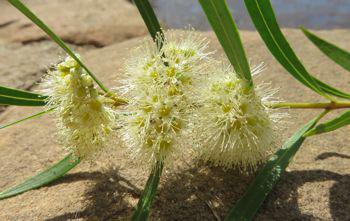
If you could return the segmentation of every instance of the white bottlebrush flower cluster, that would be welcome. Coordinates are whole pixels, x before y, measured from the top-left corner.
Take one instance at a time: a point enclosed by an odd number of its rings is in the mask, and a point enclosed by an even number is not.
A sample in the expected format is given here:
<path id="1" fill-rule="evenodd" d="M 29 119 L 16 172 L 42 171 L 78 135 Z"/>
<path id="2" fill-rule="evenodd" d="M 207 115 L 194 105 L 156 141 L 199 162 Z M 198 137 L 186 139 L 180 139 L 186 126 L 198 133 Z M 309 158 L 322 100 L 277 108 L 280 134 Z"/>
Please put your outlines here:
<path id="1" fill-rule="evenodd" d="M 188 114 L 193 113 L 193 108 L 192 95 L 195 88 L 196 79 L 205 68 L 207 53 L 204 52 L 207 46 L 206 41 L 197 34 L 193 32 L 183 32 L 180 34 L 170 31 L 165 34 L 165 40 L 159 37 L 157 42 L 162 44 L 162 48 L 157 47 L 155 43 L 151 41 L 146 41 L 146 43 L 134 51 L 126 63 L 126 79 L 122 88 L 122 93 L 129 98 L 130 101 L 126 108 L 126 114 L 122 119 L 124 123 L 122 130 L 123 139 L 130 148 L 132 153 L 137 156 L 143 161 L 150 161 L 153 163 L 158 160 L 164 161 L 170 157 L 173 152 L 183 151 L 182 150 L 174 151 L 182 146 L 187 125 Z"/>
<path id="2" fill-rule="evenodd" d="M 245 80 L 238 78 L 232 67 L 219 64 L 213 64 L 212 71 L 213 72 L 209 73 L 207 86 L 200 89 L 202 107 L 197 110 L 194 120 L 196 122 L 195 129 L 199 139 L 198 149 L 200 156 L 203 160 L 211 162 L 215 165 L 222 166 L 226 168 L 238 167 L 243 170 L 255 169 L 258 163 L 263 162 L 274 147 L 276 125 L 284 115 L 275 112 L 265 105 L 268 102 L 273 102 L 273 96 L 276 91 L 270 89 L 268 85 L 262 84 L 252 89 Z M 254 76 L 262 71 L 262 64 L 251 71 Z"/>
<path id="3" fill-rule="evenodd" d="M 107 105 L 107 99 L 99 95 L 97 89 L 94 85 L 92 78 L 86 73 L 74 59 L 67 57 L 64 61 L 58 64 L 54 71 L 49 71 L 43 80 L 42 85 L 44 94 L 48 96 L 48 108 L 55 108 L 56 117 L 56 121 L 59 129 L 59 133 L 62 144 L 72 152 L 76 157 L 83 158 L 89 157 L 105 146 L 111 134 L 112 129 L 115 125 L 115 111 Z"/>
<path id="4" fill-rule="evenodd" d="M 166 161 L 192 148 L 202 159 L 227 168 L 238 167 L 244 170 L 254 169 L 256 165 L 264 160 L 274 147 L 276 124 L 283 115 L 276 113 L 267 107 L 266 102 L 271 102 L 274 92 L 263 85 L 253 87 L 249 86 L 245 80 L 238 77 L 231 66 L 224 67 L 221 62 L 215 61 L 206 50 L 208 42 L 198 34 L 192 31 L 183 32 L 167 31 L 164 36 L 158 36 L 157 43 L 150 40 L 145 40 L 144 44 L 134 50 L 130 58 L 126 60 L 123 85 L 120 89 L 121 93 L 128 101 L 123 111 L 119 111 L 118 121 L 122 138 L 130 149 L 132 156 L 137 157 L 143 162 L 149 162 L 154 166 L 156 161 Z M 48 96 L 48 108 L 55 107 L 60 134 L 63 143 L 76 157 L 85 158 L 106 146 L 116 122 L 115 110 L 111 108 L 109 98 L 100 95 L 91 78 L 79 65 L 76 61 L 69 57 L 64 61 L 58 64 L 55 70 L 49 72 L 43 82 L 44 92 Z M 260 66 L 252 70 L 253 75 L 261 71 Z"/>
<path id="5" fill-rule="evenodd" d="M 265 104 L 270 101 L 274 92 L 263 85 L 252 88 L 247 84 L 245 80 L 238 77 L 231 66 L 225 68 L 221 63 L 212 59 L 206 51 L 207 42 L 193 32 L 165 32 L 165 40 L 157 39 L 162 46 L 160 49 L 154 42 L 148 41 L 134 51 L 131 57 L 126 62 L 126 76 L 122 92 L 131 100 L 127 106 L 125 115 L 121 118 L 124 123 L 122 130 L 123 138 L 132 151 L 133 155 L 140 156 L 140 160 L 154 162 L 158 160 L 164 160 L 188 149 L 195 146 L 194 151 L 202 159 L 227 168 L 238 167 L 244 170 L 254 169 L 258 163 L 263 161 L 274 147 L 276 124 L 282 116 L 268 108 Z M 262 68 L 258 67 L 252 70 L 253 74 L 260 72 Z"/>

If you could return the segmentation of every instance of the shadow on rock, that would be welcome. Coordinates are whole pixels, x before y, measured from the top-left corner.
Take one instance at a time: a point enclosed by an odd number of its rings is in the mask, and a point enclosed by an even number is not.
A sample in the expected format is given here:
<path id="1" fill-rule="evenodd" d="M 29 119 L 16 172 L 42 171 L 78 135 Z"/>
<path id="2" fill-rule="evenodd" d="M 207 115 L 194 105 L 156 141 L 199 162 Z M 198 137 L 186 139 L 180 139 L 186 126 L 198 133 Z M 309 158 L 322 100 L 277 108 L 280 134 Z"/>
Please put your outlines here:
<path id="1" fill-rule="evenodd" d="M 184 220 L 223 220 L 227 214 L 229 209 L 241 198 L 254 175 L 246 175 L 233 170 L 225 171 L 219 168 L 203 166 L 197 167 L 193 167 L 177 173 L 176 176 L 171 175 L 163 186 L 159 191 L 159 196 L 156 201 L 152 213 L 152 220 L 158 219 L 163 221 Z M 307 183 L 327 181 L 334 181 L 329 194 L 329 209 L 333 220 L 350 220 L 350 174 L 342 175 L 334 172 L 323 170 L 305 170 L 299 171 L 285 172 L 281 180 L 272 191 L 260 209 L 255 220 L 317 220 L 321 217 L 315 217 L 310 214 L 303 214 L 300 210 L 298 204 L 298 189 Z M 331 153 L 332 154 L 321 154 L 319 158 L 336 157 L 340 157 L 347 160 L 349 156 Z"/>
<path id="2" fill-rule="evenodd" d="M 350 159 L 350 156 L 345 154 L 341 154 L 334 152 L 325 152 L 321 154 L 316 157 L 315 160 L 322 160 L 332 157 L 336 157 L 346 159 Z"/>
<path id="3" fill-rule="evenodd" d="M 287 172 L 283 175 L 281 180 L 270 194 L 260 210 L 256 220 L 319 220 L 321 217 L 315 217 L 310 214 L 303 214 L 298 207 L 298 188 L 308 183 L 327 181 L 335 181 L 335 182 L 330 189 L 329 196 L 329 207 L 332 220 L 350 220 L 350 174 L 344 175 L 324 170 L 306 170 L 304 171 L 297 171 Z M 318 203 L 316 202 L 304 202 L 307 203 Z"/>
<path id="4" fill-rule="evenodd" d="M 86 192 L 85 197 L 86 201 L 89 202 L 85 209 L 83 211 L 66 213 L 46 220 L 47 221 L 59 221 L 82 218 L 89 221 L 116 220 L 128 220 L 128 218 L 132 212 L 133 206 L 125 199 L 130 198 L 136 199 L 140 197 L 141 190 L 132 184 L 125 178 L 119 175 L 118 170 L 110 169 L 104 172 L 80 172 L 72 174 L 68 174 L 56 182 L 50 185 L 56 185 L 60 183 L 67 183 L 76 182 L 82 180 L 91 180 L 95 181 L 91 188 Z"/>
<path id="5" fill-rule="evenodd" d="M 279 182 L 264 204 L 260 211 L 258 218 L 262 220 L 271 219 L 272 218 L 276 220 L 317 220 L 321 217 L 315 217 L 309 214 L 303 214 L 298 207 L 298 188 L 308 183 L 328 181 L 335 181 L 329 191 L 329 211 L 333 220 L 350 220 L 350 174 L 339 174 L 331 171 L 323 170 L 305 170 L 303 171 L 298 171 L 286 172 L 282 178 L 281 182 Z M 336 157 L 345 160 L 350 159 L 349 155 L 342 154 L 334 152 L 326 152 L 317 156 L 314 160 L 323 160 L 332 157 Z M 304 202 L 307 203 L 318 203 L 316 202 Z M 310 191 L 314 191 L 311 188 Z"/>
<path id="6" fill-rule="evenodd" d="M 164 173 L 163 182 L 158 191 L 157 197 L 152 208 L 150 220 L 172 221 L 179 220 L 222 220 L 233 205 L 239 200 L 254 177 L 254 173 L 250 175 L 243 174 L 236 170 L 224 170 L 220 168 L 197 164 L 177 172 Z M 299 171 L 285 172 L 280 180 L 261 207 L 255 220 L 317 220 L 321 217 L 315 217 L 310 214 L 303 214 L 298 205 L 298 189 L 308 183 L 328 181 L 334 181 L 329 193 L 329 210 L 333 220 L 350 220 L 350 174 L 344 175 L 324 170 L 305 170 Z M 90 203 L 83 211 L 65 214 L 46 220 L 49 221 L 58 221 L 83 218 L 85 220 L 129 220 L 133 210 L 130 200 L 137 200 L 140 196 L 141 190 L 134 186 L 126 179 L 120 176 L 117 170 L 111 169 L 104 173 L 98 172 L 85 172 L 70 174 L 53 184 L 74 182 L 89 179 L 94 180 L 95 184 L 86 194 L 86 200 Z M 339 157 L 347 161 L 349 156 L 333 153 L 323 153 L 316 159 L 325 159 L 329 157 Z M 314 193 L 314 189 L 309 190 Z"/>
<path id="7" fill-rule="evenodd" d="M 155 202 L 152 212 L 152 216 L 150 220 L 160 220 L 164 221 L 173 220 L 189 220 L 193 221 L 200 220 L 215 220 L 227 213 L 229 208 L 235 200 L 236 202 L 244 192 L 254 175 L 254 174 L 249 175 L 240 173 L 238 170 L 224 170 L 218 167 L 212 167 L 205 165 L 195 165 L 188 169 L 179 171 L 175 174 L 173 173 L 165 179 L 166 181 L 159 190 L 158 198 Z"/>

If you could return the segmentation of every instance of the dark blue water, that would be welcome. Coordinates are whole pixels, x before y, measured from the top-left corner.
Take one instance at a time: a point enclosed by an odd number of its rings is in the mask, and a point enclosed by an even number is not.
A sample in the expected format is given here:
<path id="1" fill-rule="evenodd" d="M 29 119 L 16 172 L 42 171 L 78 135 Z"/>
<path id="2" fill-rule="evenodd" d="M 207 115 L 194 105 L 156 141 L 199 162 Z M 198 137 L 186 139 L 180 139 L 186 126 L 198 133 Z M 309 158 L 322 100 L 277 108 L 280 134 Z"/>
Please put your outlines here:
<path id="1" fill-rule="evenodd" d="M 271 0 L 273 6 L 280 25 L 284 27 L 296 28 L 302 25 L 308 28 L 319 29 L 350 28 L 350 0 Z M 207 22 L 200 6 L 197 0 L 151 0 L 152 3 L 160 20 L 170 28 L 183 28 L 189 25 L 199 30 L 208 30 L 209 26 Z M 243 0 L 227 0 L 239 28 L 244 29 L 254 29 L 244 5 Z"/>

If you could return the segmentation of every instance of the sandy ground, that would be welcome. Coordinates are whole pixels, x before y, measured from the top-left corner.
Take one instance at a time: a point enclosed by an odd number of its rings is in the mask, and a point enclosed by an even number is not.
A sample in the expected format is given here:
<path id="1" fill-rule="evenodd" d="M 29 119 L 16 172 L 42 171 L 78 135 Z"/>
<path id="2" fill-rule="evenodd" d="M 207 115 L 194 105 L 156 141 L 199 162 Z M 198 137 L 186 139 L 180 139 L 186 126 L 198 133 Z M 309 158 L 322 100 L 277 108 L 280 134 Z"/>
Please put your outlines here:
<path id="1" fill-rule="evenodd" d="M 93 163 L 84 162 L 71 171 L 63 178 L 45 187 L 8 199 L 0 201 L 0 220 L 49 220 L 53 221 L 74 220 L 129 220 L 148 176 L 147 169 L 139 166 L 127 157 L 121 144 L 117 144 L 114 148 L 103 154 Z M 349 128 L 344 128 L 335 132 L 307 139 L 279 183 L 273 190 L 259 211 L 256 220 L 350 220 L 350 167 Z M 254 174 L 246 175 L 233 170 L 226 171 L 205 165 L 193 159 L 187 159 L 187 164 L 180 160 L 172 167 L 165 169 L 151 215 L 150 220 L 216 220 L 214 214 L 223 219 L 231 206 L 241 197 Z M 0 189 L 5 189 L 28 178 L 62 158 L 65 154 L 55 140 L 55 127 L 50 114 L 0 131 Z M 283 99 L 289 101 L 323 101 L 320 97 L 294 80 L 274 59 L 267 50 L 257 33 L 244 31 L 242 38 L 252 65 L 264 61 L 268 68 L 261 76 L 260 81 L 271 82 L 273 86 L 281 88 L 278 95 Z M 115 42 L 101 48 L 92 48 L 81 52 L 82 57 L 101 80 L 109 86 L 117 85 L 120 78 L 123 59 L 130 49 L 138 45 L 143 37 L 136 37 Z M 310 72 L 334 86 L 347 90 L 350 79 L 348 73 L 329 60 L 320 52 L 297 30 L 284 30 L 292 46 Z M 289 111 L 290 117 L 286 126 L 281 133 L 281 141 L 285 140 L 305 122 L 315 116 L 319 111 Z M 0 116 L 0 124 L 34 113 L 42 109 L 31 107 L 8 107 Z M 350 30 L 333 30 L 331 31 L 317 31 L 321 36 L 349 50 Z M 211 42 L 211 48 L 217 50 L 216 56 L 223 57 L 223 53 L 213 33 L 203 33 Z M 36 88 L 35 83 L 38 79 L 25 78 L 20 85 L 33 84 L 32 91 Z M 59 58 L 50 49 L 50 53 L 42 52 L 42 56 L 55 60 Z M 0 42 L 1 49 L 15 43 L 8 42 L 4 37 Z M 8 68 L 5 63 L 1 63 L 0 75 Z M 21 68 L 20 61 L 12 69 Z M 335 113 L 327 117 L 335 116 Z"/>

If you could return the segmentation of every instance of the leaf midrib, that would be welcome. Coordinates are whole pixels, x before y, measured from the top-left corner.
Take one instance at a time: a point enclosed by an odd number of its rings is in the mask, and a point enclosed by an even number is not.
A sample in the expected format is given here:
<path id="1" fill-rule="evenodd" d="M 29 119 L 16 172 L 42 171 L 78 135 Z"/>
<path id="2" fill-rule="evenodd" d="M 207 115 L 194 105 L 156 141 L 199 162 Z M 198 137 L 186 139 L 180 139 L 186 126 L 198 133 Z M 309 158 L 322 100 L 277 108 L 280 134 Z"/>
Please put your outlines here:
<path id="1" fill-rule="evenodd" d="M 226 38 L 229 45 L 232 51 L 233 50 L 234 52 L 235 47 L 233 46 L 231 41 L 229 40 L 229 36 L 227 32 L 226 31 L 225 27 L 221 21 L 221 19 L 219 19 L 219 23 L 222 28 L 224 35 L 225 33 L 225 38 Z M 238 65 L 241 72 L 241 74 L 245 75 L 244 74 L 244 73 L 240 63 L 237 58 L 236 54 L 234 53 L 230 53 L 233 54 L 235 60 L 237 64 Z M 217 16 L 220 17 L 220 15 L 217 10 L 217 9 L 211 0 L 209 1 L 211 5 L 212 5 Z"/>
<path id="2" fill-rule="evenodd" d="M 6 95 L 0 95 L 0 97 L 10 98 L 13 99 L 26 101 L 30 101 L 43 102 L 46 100 L 44 99 L 40 99 L 28 98 L 18 97 Z"/>
<path id="3" fill-rule="evenodd" d="M 320 89 L 316 87 L 316 88 L 311 84 L 310 83 L 299 71 L 293 64 L 289 59 L 281 48 L 272 34 L 272 33 L 268 25 L 267 24 L 266 20 L 263 13 L 262 12 L 260 6 L 256 0 L 253 1 L 255 2 L 260 14 L 262 18 L 263 23 L 264 23 L 266 28 L 267 28 L 269 34 L 273 41 L 276 45 L 279 50 L 282 54 L 283 56 L 286 60 L 296 72 L 300 78 L 301 77 L 311 88 L 313 88 L 320 93 L 324 95 L 323 91 Z M 312 81 L 311 75 L 310 78 Z M 315 82 L 314 82 L 315 84 L 317 83 Z"/>

